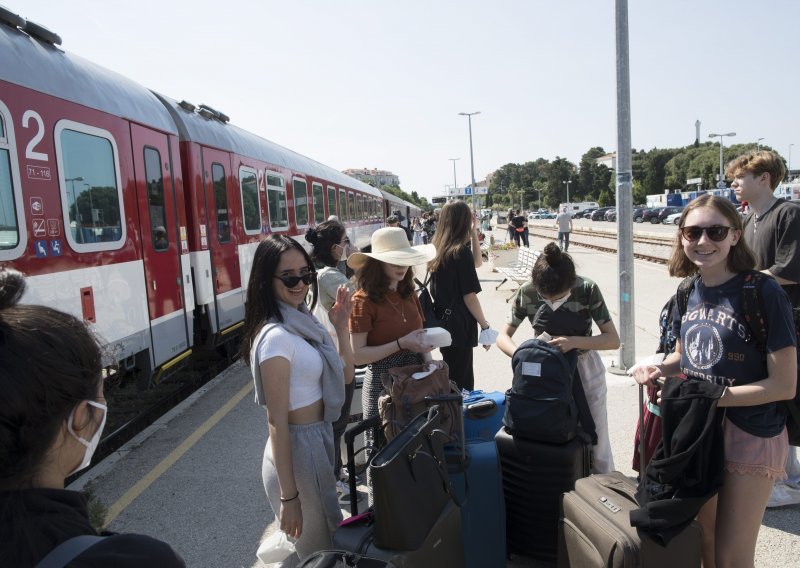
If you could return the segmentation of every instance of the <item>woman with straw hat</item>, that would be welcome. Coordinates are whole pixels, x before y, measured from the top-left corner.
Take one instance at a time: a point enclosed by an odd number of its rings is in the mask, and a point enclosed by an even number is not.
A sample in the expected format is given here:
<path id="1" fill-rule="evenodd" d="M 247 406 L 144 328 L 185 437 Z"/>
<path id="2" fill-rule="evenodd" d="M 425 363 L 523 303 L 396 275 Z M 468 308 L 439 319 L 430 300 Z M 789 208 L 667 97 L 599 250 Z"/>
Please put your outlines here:
<path id="1" fill-rule="evenodd" d="M 353 294 L 350 321 L 351 340 L 356 365 L 368 365 L 364 380 L 362 395 L 364 419 L 376 415 L 378 411 L 378 397 L 382 389 L 381 375 L 390 368 L 416 364 L 429 359 L 434 346 L 427 341 L 423 326 L 423 313 L 414 290 L 412 266 L 426 263 L 435 257 L 435 248 L 431 245 L 409 246 L 404 229 L 388 227 L 377 230 L 371 237 L 371 253 L 357 252 L 348 257 L 347 264 L 356 271 L 358 290 Z M 372 441 L 372 432 L 367 432 L 368 443 Z"/>

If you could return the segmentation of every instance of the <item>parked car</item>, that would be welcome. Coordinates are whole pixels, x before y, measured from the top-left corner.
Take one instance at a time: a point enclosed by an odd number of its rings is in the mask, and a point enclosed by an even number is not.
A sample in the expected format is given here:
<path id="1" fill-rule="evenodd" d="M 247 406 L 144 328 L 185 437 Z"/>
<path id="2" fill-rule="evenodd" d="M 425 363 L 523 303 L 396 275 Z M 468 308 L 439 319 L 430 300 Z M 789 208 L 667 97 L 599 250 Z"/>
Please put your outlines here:
<path id="1" fill-rule="evenodd" d="M 588 219 L 591 215 L 597 208 L 588 208 L 581 211 L 575 212 L 572 216 L 573 219 L 582 218 Z"/>
<path id="2" fill-rule="evenodd" d="M 638 207 L 633 209 L 632 217 L 634 222 L 640 223 L 643 222 L 643 218 L 644 212 L 650 210 L 650 208 L 642 207 Z"/>
<path id="3" fill-rule="evenodd" d="M 642 214 L 642 222 L 649 222 L 653 224 L 657 224 L 659 222 L 658 215 L 663 208 L 658 207 L 656 208 L 652 208 L 645 210 Z"/>
<path id="4" fill-rule="evenodd" d="M 663 224 L 670 225 L 678 225 L 679 223 L 680 218 L 682 214 L 681 212 L 677 212 L 679 213 L 674 213 L 667 216 L 663 222 Z"/>
<path id="5" fill-rule="evenodd" d="M 542 219 L 555 219 L 556 215 L 552 213 L 548 212 L 543 213 L 539 214 L 539 218 Z"/>
<path id="6" fill-rule="evenodd" d="M 682 212 L 684 208 L 683 206 L 670 206 L 662 209 L 658 214 L 657 219 L 654 223 L 661 223 L 666 224 L 665 220 L 668 216 L 673 214 Z"/>
<path id="7" fill-rule="evenodd" d="M 615 208 L 613 207 L 602 207 L 597 209 L 592 213 L 590 217 L 592 221 L 605 220 L 605 214 L 610 210 Z"/>
<path id="8" fill-rule="evenodd" d="M 605 216 L 605 220 L 609 222 L 616 222 L 617 218 L 617 209 L 616 207 L 606 212 Z"/>

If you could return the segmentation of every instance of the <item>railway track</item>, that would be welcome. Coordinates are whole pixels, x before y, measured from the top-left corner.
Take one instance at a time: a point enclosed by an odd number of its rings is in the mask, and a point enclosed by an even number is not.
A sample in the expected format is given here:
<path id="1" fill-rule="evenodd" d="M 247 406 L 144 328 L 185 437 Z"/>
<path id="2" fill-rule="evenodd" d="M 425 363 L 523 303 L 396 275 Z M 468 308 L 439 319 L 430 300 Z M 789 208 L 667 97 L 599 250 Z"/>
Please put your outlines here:
<path id="1" fill-rule="evenodd" d="M 666 264 L 669 258 L 674 240 L 670 237 L 643 236 L 634 234 L 633 239 L 634 250 L 633 254 L 634 258 L 660 264 Z M 577 227 L 570 233 L 570 243 L 576 245 L 614 254 L 618 251 L 616 244 L 617 232 L 589 230 Z M 531 224 L 529 230 L 531 235 L 551 240 L 556 240 L 558 232 L 555 228 Z"/>

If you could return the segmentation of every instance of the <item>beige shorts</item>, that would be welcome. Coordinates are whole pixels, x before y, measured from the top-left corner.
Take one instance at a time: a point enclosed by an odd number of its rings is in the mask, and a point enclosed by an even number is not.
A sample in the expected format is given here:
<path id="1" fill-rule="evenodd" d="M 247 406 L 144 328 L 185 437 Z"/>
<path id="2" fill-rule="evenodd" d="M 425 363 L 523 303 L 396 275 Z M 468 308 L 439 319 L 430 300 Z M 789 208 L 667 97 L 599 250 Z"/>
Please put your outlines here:
<path id="1" fill-rule="evenodd" d="M 726 419 L 723 424 L 724 434 L 725 463 L 724 467 L 726 471 L 743 475 L 755 475 L 768 477 L 774 480 L 782 480 L 786 479 L 785 465 L 789 449 L 787 432 L 785 428 L 780 434 L 770 438 L 764 438 L 752 435 L 735 426 L 730 420 Z"/>

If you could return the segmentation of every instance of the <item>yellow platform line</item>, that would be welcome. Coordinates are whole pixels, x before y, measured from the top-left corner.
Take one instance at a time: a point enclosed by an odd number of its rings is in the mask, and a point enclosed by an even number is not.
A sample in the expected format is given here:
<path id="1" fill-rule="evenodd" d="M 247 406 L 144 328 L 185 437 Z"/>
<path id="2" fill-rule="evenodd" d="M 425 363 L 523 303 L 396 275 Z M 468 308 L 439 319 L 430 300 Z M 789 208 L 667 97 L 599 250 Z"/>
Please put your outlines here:
<path id="1" fill-rule="evenodd" d="M 173 465 L 246 396 L 254 387 L 253 382 L 251 381 L 244 387 L 210 417 L 166 457 L 115 502 L 111 506 L 108 510 L 103 527 L 108 527 L 117 517 L 126 508 L 154 482 Z"/>

